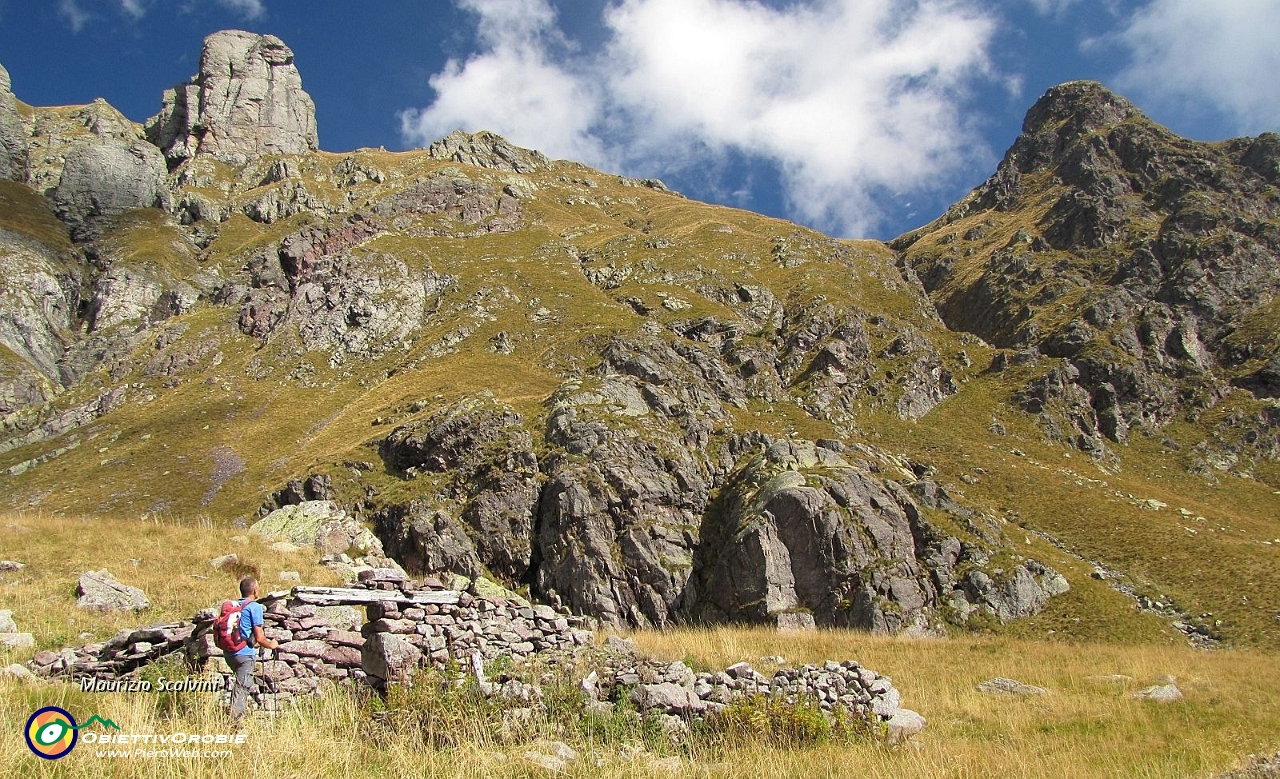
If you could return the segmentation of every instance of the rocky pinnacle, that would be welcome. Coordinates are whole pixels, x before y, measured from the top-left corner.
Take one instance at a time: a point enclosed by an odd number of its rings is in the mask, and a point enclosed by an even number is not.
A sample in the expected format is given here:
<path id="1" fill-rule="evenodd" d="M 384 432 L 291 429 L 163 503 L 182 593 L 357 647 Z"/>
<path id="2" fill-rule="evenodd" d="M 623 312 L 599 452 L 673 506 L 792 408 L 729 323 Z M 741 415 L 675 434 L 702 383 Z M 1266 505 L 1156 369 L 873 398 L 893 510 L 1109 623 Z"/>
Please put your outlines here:
<path id="1" fill-rule="evenodd" d="M 259 155 L 302 153 L 319 149 L 314 103 L 305 91 L 290 48 L 277 37 L 240 31 L 222 31 L 208 36 L 204 42 L 199 73 L 189 82 L 165 91 L 162 110 L 146 123 L 148 139 L 161 148 L 171 165 L 202 153 L 232 164 L 242 164 Z"/>

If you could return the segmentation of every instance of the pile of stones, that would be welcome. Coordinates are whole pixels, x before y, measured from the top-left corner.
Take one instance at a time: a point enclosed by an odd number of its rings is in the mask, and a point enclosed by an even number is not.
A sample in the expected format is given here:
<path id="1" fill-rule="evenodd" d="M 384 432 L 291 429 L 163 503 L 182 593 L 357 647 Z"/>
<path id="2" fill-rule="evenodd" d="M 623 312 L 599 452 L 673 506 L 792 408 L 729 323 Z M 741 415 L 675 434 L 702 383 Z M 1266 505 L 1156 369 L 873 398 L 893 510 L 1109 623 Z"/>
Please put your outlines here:
<path id="1" fill-rule="evenodd" d="M 546 605 L 531 605 L 522 599 L 491 595 L 483 596 L 447 590 L 438 580 L 428 579 L 418 588 L 409 580 L 397 579 L 398 573 L 386 569 L 364 574 L 370 583 L 395 586 L 403 598 L 372 603 L 367 606 L 369 621 L 362 630 L 367 639 L 362 649 L 363 667 L 372 685 L 381 688 L 388 682 L 407 678 L 416 665 L 430 665 L 443 670 L 453 661 L 469 664 L 476 655 L 486 661 L 505 656 L 518 660 L 537 654 L 591 645 L 594 639 L 583 618 L 560 613 Z"/>
<path id="2" fill-rule="evenodd" d="M 542 706 L 543 693 L 535 673 L 531 682 L 520 672 L 539 665 L 558 668 L 556 678 L 581 678 L 586 713 L 609 715 L 621 710 L 664 719 L 664 729 L 681 730 L 691 720 L 713 715 L 738 702 L 758 696 L 787 704 L 809 703 L 832 717 L 843 716 L 884 724 L 892 741 L 908 737 L 924 727 L 924 718 L 900 706 L 900 695 L 890 679 L 851 661 L 779 668 L 769 677 L 743 662 L 716 672 L 695 672 L 683 662 L 662 663 L 639 656 L 632 642 L 611 638 L 598 648 L 584 618 L 564 614 L 546 605 L 534 605 L 514 594 L 452 589 L 437 579 L 411 580 L 397 568 L 361 570 L 358 583 L 346 588 L 300 587 L 262 597 L 265 635 L 280 643 L 276 650 L 265 650 L 257 667 L 256 706 L 270 712 L 299 697 L 315 694 L 329 683 L 366 684 L 384 692 L 389 684 L 412 684 L 415 674 L 426 669 L 473 674 L 482 693 L 517 707 Z M 228 696 L 234 682 L 211 633 L 217 609 L 198 612 L 192 620 L 123 631 L 105 643 L 38 654 L 28 667 L 38 676 L 109 681 L 134 677 L 145 664 L 178 655 L 214 689 Z M 491 682 L 485 678 L 484 665 L 505 657 L 511 669 Z M 767 660 L 782 666 L 782 657 Z"/>
<path id="3" fill-rule="evenodd" d="M 65 675 L 78 679 L 87 677 L 105 680 L 113 680 L 128 676 L 147 664 L 184 649 L 191 637 L 194 627 L 191 622 L 182 621 L 173 623 L 161 623 L 139 628 L 122 630 L 106 642 L 87 644 L 77 649 L 67 648 L 57 652 L 46 650 L 37 653 L 29 664 L 30 669 L 39 676 L 48 677 Z"/>
<path id="4" fill-rule="evenodd" d="M 624 696 L 640 714 L 683 718 L 698 718 L 719 713 L 735 703 L 757 697 L 785 703 L 814 705 L 832 717 L 839 715 L 858 720 L 884 723 L 892 741 L 908 737 L 925 727 L 924 717 L 900 706 L 901 696 L 890 678 L 860 666 L 855 660 L 778 669 L 769 677 L 742 661 L 722 671 L 696 673 L 681 661 L 665 664 L 638 658 L 626 651 L 616 654 L 604 679 L 595 671 L 581 683 L 588 698 L 587 711 L 607 715 Z"/>

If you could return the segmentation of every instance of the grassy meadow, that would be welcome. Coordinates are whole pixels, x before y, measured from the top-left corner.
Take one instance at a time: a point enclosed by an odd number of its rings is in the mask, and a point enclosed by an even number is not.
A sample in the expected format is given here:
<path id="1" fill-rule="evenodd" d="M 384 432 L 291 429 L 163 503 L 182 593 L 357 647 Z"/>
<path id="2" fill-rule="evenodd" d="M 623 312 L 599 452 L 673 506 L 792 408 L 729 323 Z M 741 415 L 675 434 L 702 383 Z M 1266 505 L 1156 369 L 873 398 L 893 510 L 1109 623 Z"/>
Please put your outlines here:
<path id="1" fill-rule="evenodd" d="M 41 706 L 61 705 L 82 721 L 94 712 L 113 719 L 128 733 L 226 732 L 228 723 L 211 694 L 85 693 L 69 684 L 0 680 L 0 722 L 4 722 L 0 776 L 65 777 L 377 777 L 670 776 L 781 777 L 1211 777 L 1242 764 L 1246 756 L 1280 750 L 1280 654 L 1244 649 L 1204 652 L 1157 637 L 1152 643 L 1027 640 L 1014 634 L 958 634 L 946 639 L 891 638 L 848 631 L 783 634 L 763 629 L 725 627 L 631 634 L 643 652 L 664 660 L 682 659 L 696 669 L 716 670 L 746 659 L 768 674 L 774 668 L 760 658 L 777 654 L 792 664 L 851 658 L 893 678 L 906 706 L 925 715 L 930 725 L 910 743 L 892 748 L 870 740 L 782 743 L 696 731 L 677 745 L 648 728 L 583 718 L 563 678 L 549 690 L 550 711 L 522 720 L 462 694 L 441 692 L 430 683 L 383 703 L 374 696 L 336 690 L 270 720 L 254 719 L 245 726 L 246 742 L 226 758 L 100 758 L 86 742 L 60 761 L 40 761 L 27 751 L 20 732 L 29 714 Z M 36 633 L 38 648 L 80 644 L 82 634 L 103 640 L 122 627 L 183 617 L 226 596 L 240 571 L 211 569 L 209 558 L 234 551 L 269 584 L 278 570 L 299 570 L 309 582 L 330 576 L 301 553 L 281 555 L 237 529 L 169 521 L 78 519 L 10 514 L 0 521 L 0 557 L 23 561 L 25 570 L 0 575 L 0 608 L 12 610 L 20 629 Z M 74 609 L 74 573 L 101 566 L 149 593 L 154 608 L 140 615 L 88 615 Z M 980 693 L 975 684 L 999 675 L 1050 689 L 1044 697 L 1012 697 Z M 1185 700 L 1164 706 L 1133 700 L 1132 693 L 1169 675 L 1176 678 Z M 551 741 L 567 742 L 579 755 L 558 773 L 534 764 L 524 753 L 549 750 Z M 7 650 L 0 662 L 25 662 L 36 649 Z"/>

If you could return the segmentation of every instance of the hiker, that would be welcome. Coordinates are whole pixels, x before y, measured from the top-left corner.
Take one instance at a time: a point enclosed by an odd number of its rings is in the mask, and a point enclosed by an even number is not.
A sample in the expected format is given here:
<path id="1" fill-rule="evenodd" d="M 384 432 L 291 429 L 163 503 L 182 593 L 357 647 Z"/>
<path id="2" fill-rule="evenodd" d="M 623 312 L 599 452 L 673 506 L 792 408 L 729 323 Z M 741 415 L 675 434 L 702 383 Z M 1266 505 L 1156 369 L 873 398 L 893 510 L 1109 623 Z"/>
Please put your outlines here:
<path id="1" fill-rule="evenodd" d="M 246 710 L 248 696 L 252 688 L 257 648 L 276 649 L 279 643 L 266 637 L 263 631 L 264 613 L 262 605 L 256 601 L 259 596 L 258 582 L 253 576 L 245 576 L 239 583 L 239 590 L 242 598 L 238 603 L 228 601 L 223 608 L 223 616 L 218 619 L 225 624 L 230 621 L 226 617 L 239 617 L 232 625 L 232 643 L 223 646 L 224 658 L 234 673 L 235 681 L 231 698 L 230 714 L 233 722 L 239 722 Z M 232 649 L 241 644 L 238 649 Z"/>

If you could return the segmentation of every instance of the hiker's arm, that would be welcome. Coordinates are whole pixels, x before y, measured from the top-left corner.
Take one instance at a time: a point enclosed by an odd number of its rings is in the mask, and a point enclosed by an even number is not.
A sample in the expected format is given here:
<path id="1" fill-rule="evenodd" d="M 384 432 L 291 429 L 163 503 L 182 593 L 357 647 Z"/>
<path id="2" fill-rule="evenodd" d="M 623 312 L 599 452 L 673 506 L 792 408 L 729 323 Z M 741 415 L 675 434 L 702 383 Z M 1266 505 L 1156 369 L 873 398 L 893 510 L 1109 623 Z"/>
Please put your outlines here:
<path id="1" fill-rule="evenodd" d="M 262 648 L 271 649 L 276 649 L 279 645 L 277 641 L 267 638 L 261 625 L 257 625 L 253 627 L 255 641 L 255 645 Z"/>

